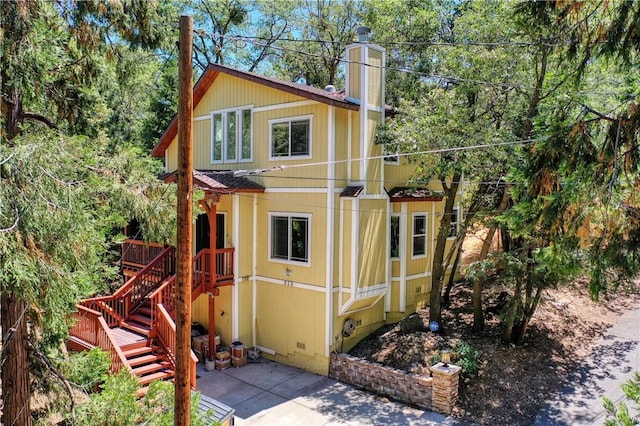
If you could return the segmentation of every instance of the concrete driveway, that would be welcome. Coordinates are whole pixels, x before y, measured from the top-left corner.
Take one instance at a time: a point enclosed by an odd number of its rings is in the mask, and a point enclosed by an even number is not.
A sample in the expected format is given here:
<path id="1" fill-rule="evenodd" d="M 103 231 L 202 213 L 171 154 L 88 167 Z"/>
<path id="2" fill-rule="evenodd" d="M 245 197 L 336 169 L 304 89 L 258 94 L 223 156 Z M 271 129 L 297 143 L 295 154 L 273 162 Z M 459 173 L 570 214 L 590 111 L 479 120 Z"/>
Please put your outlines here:
<path id="1" fill-rule="evenodd" d="M 202 365 L 198 365 L 197 391 L 235 409 L 235 425 L 240 426 L 258 425 L 263 426 L 271 426 L 302 425 L 306 426 L 335 425 L 460 425 L 456 421 L 436 413 L 420 410 L 367 393 L 325 377 L 264 359 L 239 368 L 232 368 L 222 371 L 205 371 Z"/>
<path id="2" fill-rule="evenodd" d="M 617 319 L 616 323 L 606 330 L 602 338 L 579 368 L 572 372 L 560 390 L 552 395 L 535 420 L 532 426 L 557 426 L 604 425 L 607 415 L 602 402 L 602 397 L 606 396 L 617 403 L 625 398 L 620 386 L 632 377 L 634 372 L 640 370 L 640 304 L 636 308 L 625 313 Z M 633 416 L 638 415 L 633 404 L 627 403 Z"/>

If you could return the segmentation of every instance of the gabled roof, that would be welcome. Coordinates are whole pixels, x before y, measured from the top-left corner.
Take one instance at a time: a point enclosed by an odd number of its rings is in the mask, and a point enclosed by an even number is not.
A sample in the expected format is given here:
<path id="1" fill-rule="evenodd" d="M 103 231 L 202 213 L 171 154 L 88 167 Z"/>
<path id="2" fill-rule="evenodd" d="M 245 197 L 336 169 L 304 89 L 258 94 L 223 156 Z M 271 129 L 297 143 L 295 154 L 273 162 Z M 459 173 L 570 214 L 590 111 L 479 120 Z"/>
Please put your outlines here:
<path id="1" fill-rule="evenodd" d="M 205 70 L 194 87 L 193 92 L 193 108 L 195 109 L 215 80 L 220 73 L 224 73 L 239 78 L 289 93 L 305 98 L 330 105 L 352 110 L 359 111 L 359 105 L 346 100 L 344 91 L 335 92 L 331 92 L 318 88 L 260 75 L 253 73 L 239 70 L 222 65 L 216 64 L 210 64 Z M 162 157 L 172 141 L 176 137 L 178 129 L 177 114 L 171 122 L 151 152 L 152 156 L 158 157 Z"/>
<path id="2" fill-rule="evenodd" d="M 193 177 L 194 187 L 202 190 L 220 193 L 235 193 L 239 192 L 260 193 L 264 192 L 265 188 L 261 185 L 252 181 L 245 177 L 240 177 L 234 176 L 233 171 L 194 170 Z M 176 182 L 176 172 L 162 174 L 159 178 L 168 183 Z"/>

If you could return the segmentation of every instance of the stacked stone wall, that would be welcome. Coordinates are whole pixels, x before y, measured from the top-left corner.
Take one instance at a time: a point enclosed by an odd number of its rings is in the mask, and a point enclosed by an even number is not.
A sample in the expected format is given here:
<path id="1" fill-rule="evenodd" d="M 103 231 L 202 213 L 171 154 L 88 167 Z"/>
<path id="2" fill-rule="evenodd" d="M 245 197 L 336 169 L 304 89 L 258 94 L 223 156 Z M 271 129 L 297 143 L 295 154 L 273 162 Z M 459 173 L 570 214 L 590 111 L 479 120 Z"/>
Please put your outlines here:
<path id="1" fill-rule="evenodd" d="M 453 365 L 444 366 L 441 362 L 431 368 L 433 377 L 408 373 L 345 354 L 331 354 L 328 377 L 371 392 L 424 409 L 449 415 L 457 399 L 460 367 Z"/>

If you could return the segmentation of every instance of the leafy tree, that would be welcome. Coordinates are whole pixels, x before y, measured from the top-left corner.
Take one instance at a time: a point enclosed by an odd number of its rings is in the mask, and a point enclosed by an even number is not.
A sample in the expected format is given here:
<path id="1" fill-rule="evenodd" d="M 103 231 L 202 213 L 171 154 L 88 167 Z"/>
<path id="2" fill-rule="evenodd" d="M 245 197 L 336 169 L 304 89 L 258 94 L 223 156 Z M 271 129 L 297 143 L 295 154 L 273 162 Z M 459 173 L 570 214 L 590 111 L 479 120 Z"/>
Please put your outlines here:
<path id="1" fill-rule="evenodd" d="M 30 388 L 29 352 L 44 353 L 39 347 L 57 344 L 68 328 L 67 320 L 77 301 L 103 287 L 113 270 L 105 266 L 102 257 L 110 242 L 107 238 L 115 227 L 122 227 L 132 213 L 142 219 L 158 209 L 156 201 L 164 192 L 150 172 L 154 169 L 133 152 L 111 148 L 105 135 L 91 120 L 103 101 L 95 83 L 110 55 L 129 44 L 146 47 L 157 46 L 165 33 L 162 26 L 167 10 L 152 2 L 35 2 L 20 0 L 0 3 L 0 138 L 0 286 L 1 298 L 3 423 L 31 425 L 29 400 Z M 147 223 L 151 234 L 161 218 L 157 216 Z M 83 133 L 92 137 L 71 136 Z"/>
<path id="2" fill-rule="evenodd" d="M 447 265 L 451 263 L 453 251 L 446 252 L 457 195 L 463 178 L 467 181 L 479 183 L 472 186 L 473 193 L 467 205 L 467 223 L 479 214 L 480 209 L 496 210 L 496 187 L 503 194 L 500 183 L 513 160 L 515 147 L 497 146 L 491 149 L 460 150 L 461 146 L 498 145 L 504 142 L 517 140 L 517 125 L 508 112 L 520 99 L 514 87 L 518 57 L 510 46 L 500 50 L 483 46 L 468 46 L 466 41 L 477 36 L 479 21 L 489 29 L 500 27 L 503 32 L 494 41 L 509 40 L 514 31 L 508 24 L 507 6 L 498 2 L 485 2 L 470 6 L 446 2 L 431 5 L 432 11 L 416 15 L 437 16 L 442 25 L 425 26 L 434 33 L 428 39 L 424 34 L 421 42 L 407 44 L 414 61 L 418 64 L 419 74 L 454 76 L 445 78 L 423 77 L 407 95 L 407 101 L 400 104 L 401 113 L 390 125 L 396 141 L 400 141 L 400 151 L 445 150 L 439 154 L 408 157 L 416 164 L 415 182 L 429 182 L 432 178 L 438 182 L 444 196 L 444 208 L 435 242 L 431 271 L 430 321 L 441 321 L 441 296 Z M 459 249 L 465 234 L 463 229 L 453 247 Z M 436 44 L 432 51 L 426 51 L 429 42 Z M 424 51 L 419 53 L 417 46 L 421 46 Z"/>
<path id="3" fill-rule="evenodd" d="M 278 59 L 274 64 L 274 71 L 283 78 L 293 81 L 298 81 L 311 86 L 324 87 L 329 84 L 340 86 L 344 80 L 344 75 L 340 72 L 343 55 L 346 46 L 355 40 L 355 29 L 362 24 L 361 9 L 361 2 L 352 0 L 343 1 L 331 0 L 306 0 L 298 3 L 293 12 L 292 25 L 292 31 L 300 41 L 288 43 L 285 48 L 279 49 L 278 54 Z"/>

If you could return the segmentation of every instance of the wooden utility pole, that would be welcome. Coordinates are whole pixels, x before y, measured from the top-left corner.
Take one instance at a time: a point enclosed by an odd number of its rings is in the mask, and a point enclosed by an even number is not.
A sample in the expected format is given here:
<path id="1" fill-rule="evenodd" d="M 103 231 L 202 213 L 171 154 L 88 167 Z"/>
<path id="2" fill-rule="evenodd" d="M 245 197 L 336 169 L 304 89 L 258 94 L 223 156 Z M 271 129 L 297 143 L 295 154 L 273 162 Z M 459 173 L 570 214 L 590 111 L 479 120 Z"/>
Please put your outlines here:
<path id="1" fill-rule="evenodd" d="M 180 21 L 179 56 L 179 91 L 178 114 L 178 160 L 177 183 L 178 187 L 177 208 L 177 254 L 176 277 L 176 355 L 175 398 L 174 425 L 190 425 L 191 386 L 190 375 L 191 351 L 190 347 L 191 329 L 192 243 L 193 153 L 193 92 L 192 49 L 193 20 L 191 16 L 181 16 Z"/>

